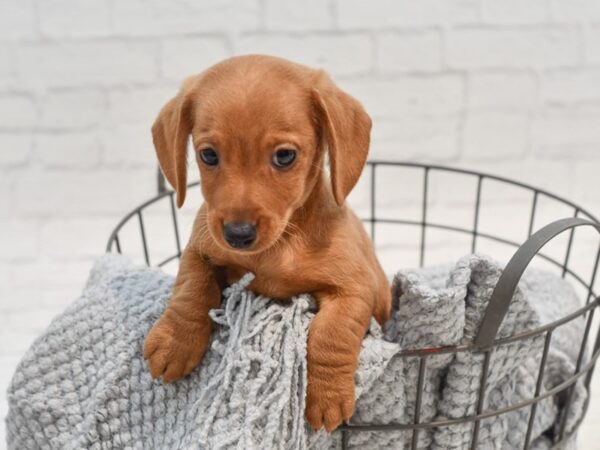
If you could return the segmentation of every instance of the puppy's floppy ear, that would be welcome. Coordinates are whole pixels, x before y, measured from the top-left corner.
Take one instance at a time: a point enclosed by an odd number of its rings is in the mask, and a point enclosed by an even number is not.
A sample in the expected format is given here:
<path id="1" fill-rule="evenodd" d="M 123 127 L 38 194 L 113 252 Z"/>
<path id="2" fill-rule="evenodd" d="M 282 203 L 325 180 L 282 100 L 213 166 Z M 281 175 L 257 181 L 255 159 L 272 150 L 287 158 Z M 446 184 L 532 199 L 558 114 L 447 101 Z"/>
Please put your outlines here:
<path id="1" fill-rule="evenodd" d="M 177 204 L 180 208 L 185 201 L 187 180 L 187 146 L 192 127 L 192 111 L 193 103 L 190 93 L 192 80 L 188 79 L 184 83 L 178 95 L 169 101 L 161 110 L 152 127 L 152 133 L 155 149 L 162 171 L 169 182 L 174 188 L 177 194 Z"/>
<path id="2" fill-rule="evenodd" d="M 362 106 L 358 101 L 337 87 L 325 74 L 321 74 L 321 79 L 317 88 L 312 90 L 312 96 L 322 134 L 329 153 L 330 171 L 333 194 L 337 204 L 341 206 L 349 193 L 358 181 L 367 157 L 370 143 L 371 119 Z"/>

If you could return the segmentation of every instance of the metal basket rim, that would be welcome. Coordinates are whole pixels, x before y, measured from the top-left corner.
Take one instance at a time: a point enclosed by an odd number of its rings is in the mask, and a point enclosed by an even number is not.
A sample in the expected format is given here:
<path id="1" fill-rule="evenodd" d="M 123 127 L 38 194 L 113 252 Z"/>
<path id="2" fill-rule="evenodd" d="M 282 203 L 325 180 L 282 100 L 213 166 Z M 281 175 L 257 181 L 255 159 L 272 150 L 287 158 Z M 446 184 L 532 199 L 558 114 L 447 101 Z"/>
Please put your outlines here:
<path id="1" fill-rule="evenodd" d="M 529 184 L 506 177 L 495 175 L 490 173 L 455 167 L 442 165 L 403 161 L 395 161 L 374 159 L 366 161 L 366 166 L 394 166 L 419 168 L 431 170 L 437 170 L 481 177 L 513 185 L 533 191 L 577 209 L 591 220 L 600 223 L 600 220 L 586 209 L 563 197 L 552 193 L 547 190 L 539 188 Z M 111 233 L 106 248 L 106 252 L 110 252 L 112 243 L 119 229 L 132 217 L 139 211 L 165 197 L 174 195 L 174 190 L 170 189 L 165 190 L 145 201 L 129 212 L 120 220 Z M 187 184 L 188 189 L 199 185 L 200 181 L 198 180 Z"/>

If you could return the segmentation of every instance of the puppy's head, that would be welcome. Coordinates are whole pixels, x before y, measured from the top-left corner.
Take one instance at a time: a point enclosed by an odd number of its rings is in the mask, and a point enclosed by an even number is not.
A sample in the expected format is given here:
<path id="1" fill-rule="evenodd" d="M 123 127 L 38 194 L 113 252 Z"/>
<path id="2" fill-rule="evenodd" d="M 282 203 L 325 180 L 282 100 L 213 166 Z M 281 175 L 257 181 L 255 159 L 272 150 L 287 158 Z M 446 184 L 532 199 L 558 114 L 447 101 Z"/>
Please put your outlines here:
<path id="1" fill-rule="evenodd" d="M 184 82 L 179 94 L 164 106 L 152 128 L 153 138 L 160 165 L 166 177 L 177 193 L 177 205 L 182 206 L 186 195 L 187 147 L 190 135 L 201 176 L 202 191 L 207 207 L 207 223 L 212 238 L 223 248 L 231 251 L 260 252 L 272 246 L 283 233 L 293 212 L 307 201 L 321 173 L 325 152 L 329 154 L 332 193 L 338 205 L 342 204 L 359 177 L 368 153 L 371 120 L 358 102 L 335 86 L 324 73 L 278 58 L 263 56 L 244 56 L 229 59 Z"/>

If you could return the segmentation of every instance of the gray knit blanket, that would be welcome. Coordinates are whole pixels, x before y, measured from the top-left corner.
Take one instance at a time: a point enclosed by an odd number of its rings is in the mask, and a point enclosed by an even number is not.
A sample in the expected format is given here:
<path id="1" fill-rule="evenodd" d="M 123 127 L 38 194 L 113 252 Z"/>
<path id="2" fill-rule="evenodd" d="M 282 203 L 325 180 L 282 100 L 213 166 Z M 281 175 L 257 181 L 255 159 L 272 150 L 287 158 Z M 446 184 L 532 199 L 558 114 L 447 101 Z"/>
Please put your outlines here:
<path id="1" fill-rule="evenodd" d="M 96 262 L 82 296 L 52 322 L 31 347 L 18 366 L 8 392 L 7 440 L 9 449 L 268 449 L 325 449 L 341 447 L 341 433 L 311 432 L 304 421 L 306 378 L 306 335 L 314 311 L 314 301 L 304 294 L 285 304 L 254 295 L 245 289 L 251 279 L 250 273 L 223 293 L 223 307 L 210 313 L 216 325 L 210 349 L 199 367 L 189 377 L 169 385 L 151 379 L 141 353 L 145 335 L 163 311 L 174 279 L 157 269 L 133 266 L 125 257 L 107 254 Z M 394 279 L 394 315 L 383 330 L 374 322 L 363 344 L 356 379 L 358 404 L 352 422 L 374 424 L 411 423 L 414 416 L 419 359 L 401 355 L 402 350 L 467 343 L 473 339 L 502 267 L 489 258 L 470 254 L 452 266 L 400 271 Z M 427 359 L 420 416 L 422 422 L 464 417 L 475 413 L 481 373 L 481 356 L 464 352 L 456 354 L 430 354 Z M 483 411 L 497 410 L 533 396 L 544 339 L 539 337 L 498 347 L 491 359 Z M 523 279 L 498 334 L 507 337 L 555 319 L 577 308 L 579 301 L 570 285 L 552 274 L 530 270 Z M 577 319 L 554 331 L 541 392 L 551 389 L 573 374 L 584 323 Z M 531 409 L 527 407 L 480 421 L 478 449 L 505 449 L 522 448 Z M 532 448 L 545 450 L 564 415 L 564 397 L 550 396 L 538 405 L 532 433 Z M 418 449 L 469 449 L 473 423 L 419 430 Z M 410 447 L 412 432 L 404 431 L 350 432 L 350 449 L 400 449 Z M 583 385 L 578 383 L 565 421 L 569 433 L 582 416 L 587 394 Z"/>

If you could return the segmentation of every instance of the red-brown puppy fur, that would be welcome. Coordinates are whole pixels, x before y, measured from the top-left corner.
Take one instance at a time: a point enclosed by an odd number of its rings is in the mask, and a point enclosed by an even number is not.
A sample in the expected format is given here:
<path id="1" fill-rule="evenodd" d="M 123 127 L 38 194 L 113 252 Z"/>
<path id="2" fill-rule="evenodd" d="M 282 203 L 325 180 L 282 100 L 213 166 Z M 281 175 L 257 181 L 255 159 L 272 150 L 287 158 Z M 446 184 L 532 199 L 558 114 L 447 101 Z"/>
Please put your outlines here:
<path id="1" fill-rule="evenodd" d="M 212 326 L 208 311 L 220 305 L 222 286 L 238 280 L 248 270 L 256 276 L 250 287 L 254 292 L 280 299 L 307 292 L 317 299 L 319 310 L 310 327 L 308 341 L 308 377 L 306 417 L 312 427 L 332 430 L 351 417 L 355 406 L 354 375 L 361 343 L 373 315 L 381 324 L 389 318 L 391 299 L 388 282 L 376 258 L 371 242 L 359 220 L 343 202 L 360 175 L 368 153 L 371 120 L 358 102 L 335 86 L 326 74 L 282 59 L 264 56 L 243 56 L 229 59 L 185 81 L 179 94 L 164 106 L 152 129 L 157 154 L 164 174 L 177 191 L 177 202 L 180 207 L 186 194 L 186 148 L 190 135 L 200 170 L 202 191 L 205 201 L 198 213 L 190 240 L 182 255 L 179 271 L 168 307 L 147 336 L 144 351 L 152 376 L 170 382 L 187 375 L 199 364 L 206 350 Z M 223 238 L 223 225 L 233 221 L 253 222 L 257 227 L 257 239 L 249 250 L 235 250 Z M 272 165 L 273 152 L 282 147 L 295 149 L 298 153 L 294 164 L 285 171 Z M 199 151 L 209 145 L 218 152 L 219 162 L 216 167 L 207 166 L 198 157 Z M 329 157 L 331 180 L 327 177 L 323 167 L 326 152 Z"/>

